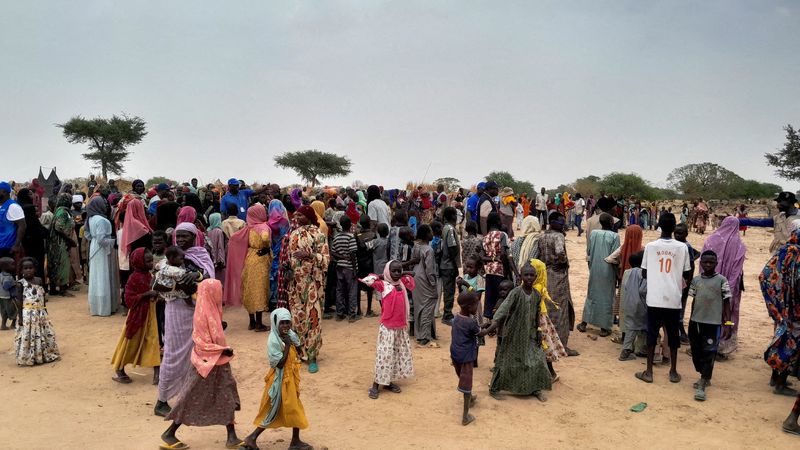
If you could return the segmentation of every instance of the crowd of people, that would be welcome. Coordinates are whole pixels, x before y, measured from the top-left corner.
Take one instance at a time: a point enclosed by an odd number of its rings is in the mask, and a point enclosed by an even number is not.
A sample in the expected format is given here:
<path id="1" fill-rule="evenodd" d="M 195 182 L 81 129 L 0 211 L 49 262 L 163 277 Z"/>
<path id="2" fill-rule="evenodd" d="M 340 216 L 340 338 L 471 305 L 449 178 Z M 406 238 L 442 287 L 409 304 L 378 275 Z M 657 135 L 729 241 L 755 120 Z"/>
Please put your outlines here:
<path id="1" fill-rule="evenodd" d="M 229 448 L 257 448 L 256 439 L 265 428 L 293 428 L 291 448 L 308 448 L 298 433 L 309 425 L 298 395 L 302 363 L 312 375 L 320 370 L 324 319 L 353 322 L 379 315 L 374 378 L 367 397 L 377 400 L 382 392 L 401 393 L 400 381 L 414 376 L 412 342 L 416 349 L 437 349 L 441 326 L 451 327 L 450 356 L 464 400 L 463 425 L 473 422 L 473 371 L 487 336 L 497 338 L 489 395 L 500 400 L 507 393 L 547 400 L 544 392 L 560 379 L 554 365 L 560 358 L 580 356 L 569 345 L 571 331 L 586 332 L 590 326 L 621 345 L 620 361 L 647 357 L 647 369 L 634 375 L 645 383 L 654 382 L 654 363 L 670 364 L 669 382 L 682 381 L 676 366 L 680 344 L 688 344 L 699 379 L 693 384 L 695 400 L 705 401 L 715 362 L 736 352 L 745 247 L 740 236 L 741 227 L 774 227 L 773 255 L 759 278 L 768 310 L 776 325 L 775 338 L 765 354 L 775 394 L 797 396 L 787 377 L 798 375 L 800 315 L 796 281 L 800 258 L 800 222 L 794 193 L 784 192 L 777 197 L 778 215 L 768 219 L 749 219 L 744 211 L 724 218 L 699 251 L 686 242 L 690 229 L 704 234 L 709 211 L 702 199 L 676 217 L 668 208 L 605 195 L 584 197 L 579 193 L 519 195 L 491 180 L 477 184 L 475 192 L 418 189 L 282 188 L 272 183 L 254 189 L 234 177 L 224 186 L 199 186 L 196 179 L 173 187 L 164 183 L 149 187 L 135 179 L 129 192 L 120 192 L 113 183 L 92 182 L 85 187 L 64 184 L 50 194 L 35 183 L 19 190 L 0 182 L 0 250 L 2 327 L 14 326 L 17 364 L 36 365 L 60 359 L 46 307 L 47 296 L 71 296 L 82 282 L 88 286 L 88 313 L 105 317 L 120 311 L 127 317 L 112 357 L 113 381 L 131 384 L 125 366 L 153 367 L 153 384 L 159 386 L 154 413 L 173 422 L 162 436 L 164 449 L 187 448 L 175 435 L 180 426 L 225 425 Z M 226 341 L 222 307 L 244 309 L 249 318 L 248 331 L 268 333 L 269 370 L 254 431 L 242 441 L 236 434 L 233 415 L 241 403 L 229 362 L 235 353 Z M 582 317 L 577 321 L 570 289 L 566 231 L 586 234 L 589 281 Z M 800 395 L 782 429 L 799 435 Z M 660 239 L 643 243 L 644 229 L 659 230 Z M 693 300 L 688 325 L 684 315 L 690 296 Z"/>

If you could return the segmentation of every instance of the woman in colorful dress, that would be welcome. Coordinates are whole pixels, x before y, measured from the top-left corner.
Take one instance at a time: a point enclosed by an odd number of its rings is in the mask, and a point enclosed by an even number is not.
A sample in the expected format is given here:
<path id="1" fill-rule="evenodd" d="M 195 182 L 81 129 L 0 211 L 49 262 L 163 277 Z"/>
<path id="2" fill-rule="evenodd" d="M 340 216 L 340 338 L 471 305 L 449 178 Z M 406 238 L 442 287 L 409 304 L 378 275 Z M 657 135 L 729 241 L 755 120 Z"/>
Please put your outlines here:
<path id="1" fill-rule="evenodd" d="M 322 343 L 321 326 L 324 292 L 327 270 L 330 260 L 327 236 L 320 232 L 316 213 L 310 206 L 301 206 L 294 215 L 299 227 L 292 232 L 286 249 L 293 278 L 292 284 L 295 288 L 289 290 L 288 303 L 292 313 L 293 327 L 301 339 L 303 351 L 309 364 L 309 372 L 314 373 L 318 371 L 317 359 Z"/>
<path id="2" fill-rule="evenodd" d="M 229 306 L 243 305 L 249 314 L 249 323 L 248 330 L 259 332 L 269 331 L 268 327 L 263 324 L 263 312 L 267 310 L 270 287 L 269 273 L 272 265 L 270 228 L 267 223 L 267 213 L 265 207 L 258 203 L 248 208 L 245 227 L 234 234 L 229 240 L 226 273 L 227 284 L 225 294 L 225 304 Z"/>
<path id="3" fill-rule="evenodd" d="M 52 225 L 50 229 L 47 256 L 47 264 L 51 295 L 72 296 L 68 291 L 70 270 L 69 247 L 78 245 L 74 238 L 74 222 L 70 213 L 71 197 L 68 193 L 58 194 Z"/>
<path id="4" fill-rule="evenodd" d="M 125 365 L 129 364 L 140 367 L 154 367 L 153 384 L 158 385 L 158 374 L 160 362 L 160 347 L 156 311 L 156 303 L 157 293 L 151 289 L 153 257 L 149 250 L 139 247 L 130 254 L 130 265 L 132 272 L 128 278 L 125 288 L 125 303 L 129 309 L 124 326 L 112 359 L 112 365 L 116 373 L 112 379 L 120 383 L 127 384 L 133 381 L 125 372 Z"/>
<path id="5" fill-rule="evenodd" d="M 541 260 L 535 259 L 530 259 L 529 263 L 536 271 L 536 278 L 533 284 L 534 289 L 538 292 L 540 297 L 539 312 L 539 328 L 541 329 L 542 339 L 541 346 L 545 353 L 548 369 L 554 382 L 559 381 L 559 376 L 555 371 L 552 364 L 560 358 L 568 356 L 567 352 L 559 337 L 556 329 L 548 314 L 550 308 L 558 308 L 551 298 L 547 290 L 547 269 L 545 264 Z M 521 267 L 526 264 L 520 264 Z"/>
<path id="6" fill-rule="evenodd" d="M 290 224 L 285 206 L 280 200 L 275 199 L 270 202 L 268 210 L 268 223 L 271 231 L 272 249 L 272 262 L 269 279 L 270 283 L 270 289 L 269 306 L 272 311 L 277 307 L 278 298 L 279 268 L 282 255 L 281 249 L 290 229 Z"/>
<path id="7" fill-rule="evenodd" d="M 15 352 L 17 364 L 21 366 L 30 366 L 52 362 L 61 358 L 53 329 L 48 317 L 46 306 L 45 290 L 41 279 L 36 276 L 37 263 L 32 257 L 26 257 L 21 260 L 21 267 L 22 277 L 19 283 L 22 290 L 22 304 L 21 321 L 16 329 L 15 338 Z"/>
<path id="8" fill-rule="evenodd" d="M 499 213 L 493 212 L 487 216 L 487 227 L 488 231 L 483 238 L 483 246 L 482 255 L 484 266 L 486 286 L 483 316 L 492 320 L 494 309 L 498 300 L 500 283 L 505 279 L 513 279 L 519 276 L 516 267 L 516 263 L 513 259 L 509 250 L 509 240 L 507 234 L 501 230 L 501 219 Z"/>

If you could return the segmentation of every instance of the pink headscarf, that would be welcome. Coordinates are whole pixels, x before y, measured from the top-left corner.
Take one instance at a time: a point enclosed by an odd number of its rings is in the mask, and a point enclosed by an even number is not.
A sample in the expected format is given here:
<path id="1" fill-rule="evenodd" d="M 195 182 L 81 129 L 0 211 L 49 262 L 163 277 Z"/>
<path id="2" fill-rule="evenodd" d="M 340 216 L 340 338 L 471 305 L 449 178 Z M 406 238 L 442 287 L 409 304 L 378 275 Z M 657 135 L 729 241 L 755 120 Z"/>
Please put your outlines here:
<path id="1" fill-rule="evenodd" d="M 736 298 L 740 290 L 739 288 L 745 256 L 746 248 L 739 235 L 739 221 L 736 217 L 730 216 L 724 219 L 717 230 L 708 237 L 704 244 L 703 251 L 710 250 L 714 251 L 717 255 L 717 272 L 724 276 L 728 280 L 734 299 Z"/>
<path id="2" fill-rule="evenodd" d="M 137 240 L 153 231 L 147 220 L 143 204 L 139 199 L 132 199 L 127 205 L 125 216 L 122 228 L 123 233 L 120 244 L 125 254 L 130 254 L 130 245 Z"/>
<path id="3" fill-rule="evenodd" d="M 231 236 L 228 245 L 227 265 L 225 271 L 225 276 L 226 284 L 224 292 L 224 304 L 227 306 L 239 306 L 242 304 L 241 299 L 242 282 L 241 277 L 249 245 L 249 235 L 252 230 L 258 233 L 267 232 L 269 235 L 270 229 L 267 220 L 267 213 L 265 207 L 261 204 L 257 203 L 247 209 L 246 226 Z"/>
<path id="4" fill-rule="evenodd" d="M 269 203 L 269 213 L 268 211 L 269 218 L 268 222 L 273 236 L 281 235 L 283 230 L 287 229 L 289 225 L 289 219 L 285 207 L 281 201 L 276 198 Z"/>
<path id="5" fill-rule="evenodd" d="M 186 223 L 195 224 L 197 217 L 197 212 L 193 207 L 189 206 L 185 206 L 180 209 L 178 214 L 177 225 L 179 225 L 182 223 Z M 195 245 L 199 247 L 205 247 L 205 241 L 203 233 L 198 231 L 196 234 L 196 241 Z M 175 243 L 175 231 L 173 231 L 173 246 Z"/>
<path id="6" fill-rule="evenodd" d="M 197 299 L 193 320 L 192 338 L 195 343 L 191 355 L 191 362 L 201 376 L 206 379 L 214 366 L 227 364 L 233 357 L 221 355 L 223 351 L 228 348 L 225 335 L 222 326 L 222 286 L 220 281 L 215 279 L 207 279 L 198 284 Z"/>

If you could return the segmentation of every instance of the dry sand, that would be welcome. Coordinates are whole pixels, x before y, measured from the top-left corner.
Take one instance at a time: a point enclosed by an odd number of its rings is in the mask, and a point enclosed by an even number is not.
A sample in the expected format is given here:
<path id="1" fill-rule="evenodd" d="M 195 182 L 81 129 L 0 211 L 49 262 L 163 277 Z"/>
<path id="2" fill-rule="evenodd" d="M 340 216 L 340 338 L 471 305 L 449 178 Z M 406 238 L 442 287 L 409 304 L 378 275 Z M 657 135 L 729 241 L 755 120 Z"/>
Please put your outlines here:
<path id="1" fill-rule="evenodd" d="M 644 360 L 618 362 L 619 346 L 604 338 L 594 340 L 574 331 L 569 346 L 581 352 L 579 357 L 563 359 L 555 365 L 561 376 L 544 405 L 533 398 L 508 398 L 500 402 L 487 396 L 494 339 L 483 348 L 475 375 L 475 393 L 480 397 L 472 412 L 478 420 L 467 428 L 460 425 L 462 397 L 456 390 L 456 378 L 449 362 L 449 328 L 439 325 L 441 349 L 414 349 L 416 379 L 402 382 L 403 394 L 383 393 L 377 402 L 366 397 L 372 379 L 377 319 L 365 319 L 353 324 L 325 321 L 320 373 L 312 375 L 302 370 L 302 397 L 311 426 L 301 437 L 318 448 L 342 449 L 359 448 L 628 448 L 640 447 L 727 448 L 800 448 L 800 438 L 782 433 L 779 429 L 795 398 L 773 396 L 768 385 L 770 370 L 761 357 L 773 328 L 757 286 L 757 276 L 767 258 L 770 233 L 752 228 L 747 235 L 746 288 L 741 307 L 740 348 L 732 360 L 718 363 L 706 403 L 694 402 L 692 384 L 696 376 L 689 357 L 681 350 L 678 365 L 684 379 L 680 384 L 668 383 L 666 366 L 656 367 L 654 384 L 648 386 L 634 378 L 634 373 L 644 367 Z M 118 316 L 103 318 L 87 316 L 85 287 L 75 299 L 54 298 L 48 306 L 62 354 L 62 361 L 31 368 L 16 367 L 13 355 L 13 331 L 0 331 L 0 390 L 3 400 L 3 449 L 155 449 L 167 424 L 151 413 L 157 390 L 151 383 L 151 369 L 128 368 L 135 383 L 124 386 L 111 381 L 110 359 L 125 318 Z M 229 325 L 228 340 L 237 353 L 232 363 L 243 405 L 237 416 L 240 438 L 250 432 L 264 384 L 266 335 L 246 331 L 246 314 L 240 309 L 225 311 Z M 572 265 L 572 291 L 579 317 L 586 291 L 585 239 L 572 232 L 566 237 Z M 224 449 L 224 427 L 186 428 L 179 430 L 178 436 L 195 449 Z M 289 430 L 266 430 L 259 442 L 261 449 L 286 448 L 291 435 Z M 629 412 L 630 406 L 643 401 L 649 405 L 643 413 Z M 693 233 L 689 240 L 700 249 L 702 237 Z M 646 232 L 645 241 L 657 238 L 655 232 Z"/>

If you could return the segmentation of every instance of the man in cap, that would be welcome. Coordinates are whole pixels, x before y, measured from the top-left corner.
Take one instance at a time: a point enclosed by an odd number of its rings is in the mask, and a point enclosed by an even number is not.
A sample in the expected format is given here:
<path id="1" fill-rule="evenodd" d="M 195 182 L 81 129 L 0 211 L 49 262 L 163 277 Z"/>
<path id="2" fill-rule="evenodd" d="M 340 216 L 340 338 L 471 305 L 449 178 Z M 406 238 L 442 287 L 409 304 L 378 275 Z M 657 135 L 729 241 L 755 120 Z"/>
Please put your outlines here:
<path id="1" fill-rule="evenodd" d="M 228 192 L 220 199 L 220 211 L 227 216 L 229 205 L 236 205 L 237 209 L 237 217 L 242 220 L 246 220 L 246 213 L 249 206 L 249 198 L 254 195 L 258 195 L 270 189 L 268 184 L 257 190 L 247 189 L 241 189 L 244 185 L 243 181 L 236 178 L 230 178 L 228 181 Z"/>
<path id="2" fill-rule="evenodd" d="M 771 218 L 757 219 L 743 218 L 739 219 L 740 226 L 761 227 L 774 227 L 773 240 L 770 246 L 770 251 L 774 253 L 789 240 L 793 228 L 791 223 L 796 220 L 800 220 L 800 215 L 796 206 L 798 200 L 793 192 L 781 192 L 774 200 L 777 204 L 778 213 Z"/>
<path id="3" fill-rule="evenodd" d="M 21 249 L 21 243 L 26 231 L 26 224 L 23 209 L 15 200 L 11 199 L 12 187 L 8 182 L 4 181 L 0 183 L 0 257 L 11 257 L 16 259 Z"/>
<path id="4" fill-rule="evenodd" d="M 470 195 L 466 203 L 466 208 L 471 220 L 477 223 L 478 219 L 478 203 L 481 197 L 485 190 L 486 182 L 479 182 L 476 189 L 476 193 Z"/>
<path id="5" fill-rule="evenodd" d="M 487 220 L 490 213 L 494 212 L 498 212 L 498 207 L 494 199 L 499 193 L 499 187 L 497 183 L 493 181 L 488 181 L 485 187 L 485 191 L 479 199 L 478 204 L 479 221 L 478 224 L 478 234 L 483 235 L 488 232 L 487 225 Z"/>

